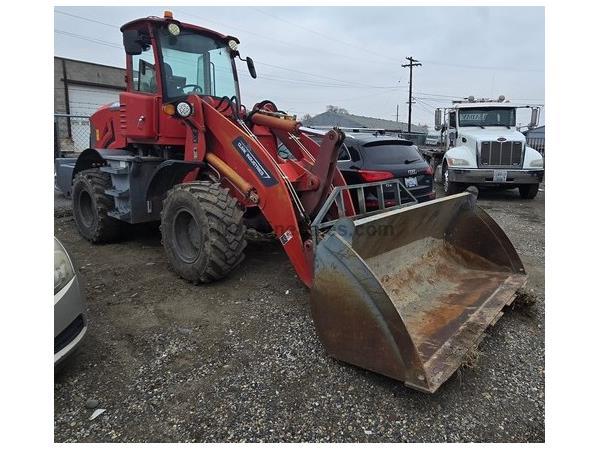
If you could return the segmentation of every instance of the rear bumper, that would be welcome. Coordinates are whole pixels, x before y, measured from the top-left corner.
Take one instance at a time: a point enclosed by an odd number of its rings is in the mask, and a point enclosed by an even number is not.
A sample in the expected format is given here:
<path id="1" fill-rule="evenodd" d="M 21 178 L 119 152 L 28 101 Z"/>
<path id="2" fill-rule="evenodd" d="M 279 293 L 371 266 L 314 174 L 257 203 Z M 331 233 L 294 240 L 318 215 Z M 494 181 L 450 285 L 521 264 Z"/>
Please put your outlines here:
<path id="1" fill-rule="evenodd" d="M 542 182 L 544 174 L 544 170 L 507 170 L 507 178 L 506 182 L 501 182 L 493 181 L 494 173 L 494 169 L 456 169 L 448 168 L 449 181 L 461 183 L 482 184 L 498 185 L 499 184 L 512 184 L 516 185 L 525 184 L 538 184 Z"/>

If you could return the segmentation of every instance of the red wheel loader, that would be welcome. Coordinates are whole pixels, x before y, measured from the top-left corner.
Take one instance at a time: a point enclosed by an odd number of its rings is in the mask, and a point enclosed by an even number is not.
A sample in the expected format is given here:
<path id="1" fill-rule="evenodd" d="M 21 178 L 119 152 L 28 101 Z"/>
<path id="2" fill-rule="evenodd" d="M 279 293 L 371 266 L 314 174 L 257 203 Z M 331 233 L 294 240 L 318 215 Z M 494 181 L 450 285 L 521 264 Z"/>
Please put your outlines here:
<path id="1" fill-rule="evenodd" d="M 150 17 L 131 21 L 121 28 L 126 56 L 127 88 L 116 103 L 102 107 L 92 116 L 90 146 L 76 158 L 57 158 L 57 184 L 66 195 L 72 196 L 74 218 L 81 235 L 93 243 L 109 242 L 117 237 L 124 225 L 160 220 L 163 245 L 170 264 L 179 276 L 198 284 L 223 278 L 243 260 L 246 226 L 275 232 L 300 279 L 310 289 L 311 309 L 320 340 L 333 357 L 403 381 L 409 387 L 432 393 L 458 368 L 467 352 L 478 343 L 485 329 L 496 321 L 527 279 L 523 266 L 507 235 L 476 203 L 476 192 L 466 192 L 419 205 L 402 183 L 387 180 L 347 186 L 336 166 L 338 151 L 345 137 L 340 129 L 321 131 L 305 127 L 266 99 L 247 109 L 241 102 L 235 60 L 246 61 L 250 75 L 256 78 L 253 60 L 240 58 L 238 38 L 177 21 L 169 12 L 163 17 Z M 283 159 L 277 152 L 283 143 L 292 153 Z M 394 207 L 383 197 L 391 188 L 395 195 Z M 364 206 L 376 199 L 377 211 Z"/>

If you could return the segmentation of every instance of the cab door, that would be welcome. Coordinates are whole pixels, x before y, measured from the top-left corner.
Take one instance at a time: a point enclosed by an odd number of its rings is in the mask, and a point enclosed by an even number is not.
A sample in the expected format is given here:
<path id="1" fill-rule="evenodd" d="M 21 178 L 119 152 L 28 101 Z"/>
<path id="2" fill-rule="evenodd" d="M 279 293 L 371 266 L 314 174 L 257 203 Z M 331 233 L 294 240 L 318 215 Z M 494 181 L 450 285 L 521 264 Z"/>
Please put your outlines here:
<path id="1" fill-rule="evenodd" d="M 121 132 L 128 140 L 141 141 L 155 141 L 158 136 L 158 123 L 157 112 L 160 105 L 158 73 L 152 46 L 148 45 L 139 55 L 131 55 L 127 57 L 128 90 L 120 94 L 120 126 Z"/>

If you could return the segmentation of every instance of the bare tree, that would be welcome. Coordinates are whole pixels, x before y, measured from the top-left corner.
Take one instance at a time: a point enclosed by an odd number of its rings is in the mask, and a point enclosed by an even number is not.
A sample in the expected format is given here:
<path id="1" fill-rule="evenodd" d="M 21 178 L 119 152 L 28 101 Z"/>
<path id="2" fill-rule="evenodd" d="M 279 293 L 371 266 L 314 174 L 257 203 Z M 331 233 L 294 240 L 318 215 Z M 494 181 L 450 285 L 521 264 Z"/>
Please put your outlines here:
<path id="1" fill-rule="evenodd" d="M 349 113 L 346 109 L 333 105 L 327 105 L 326 107 L 326 111 L 328 112 L 332 112 L 340 114 L 349 114 Z"/>

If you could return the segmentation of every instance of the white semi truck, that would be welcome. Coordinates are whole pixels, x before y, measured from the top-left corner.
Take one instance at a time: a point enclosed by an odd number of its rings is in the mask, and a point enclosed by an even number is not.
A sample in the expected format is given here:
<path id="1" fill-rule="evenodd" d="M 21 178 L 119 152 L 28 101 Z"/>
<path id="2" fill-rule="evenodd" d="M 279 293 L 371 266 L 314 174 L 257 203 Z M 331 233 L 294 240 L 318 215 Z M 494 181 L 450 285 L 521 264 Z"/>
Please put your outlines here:
<path id="1" fill-rule="evenodd" d="M 540 110 L 540 106 L 517 106 L 505 100 L 504 96 L 500 96 L 498 100 L 482 99 L 478 100 L 471 96 L 463 101 L 455 101 L 451 107 L 435 110 L 435 127 L 440 133 L 442 148 L 436 149 L 424 149 L 423 153 L 434 169 L 436 181 L 443 183 L 445 193 L 452 194 L 459 192 L 470 185 L 518 188 L 522 198 L 531 199 L 535 197 L 544 175 L 544 160 L 542 155 L 533 148 L 527 146 L 525 136 L 516 129 L 516 118 L 517 108 L 531 108 L 531 116 L 530 129 L 538 125 Z"/>

